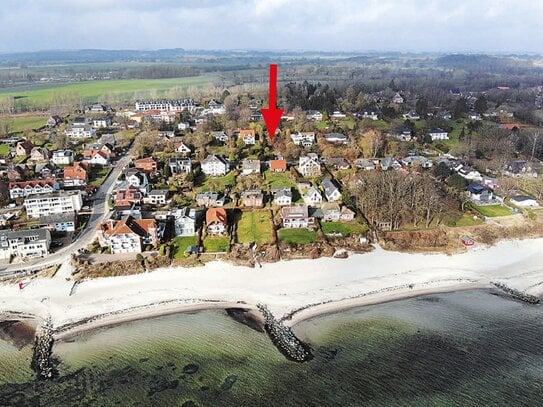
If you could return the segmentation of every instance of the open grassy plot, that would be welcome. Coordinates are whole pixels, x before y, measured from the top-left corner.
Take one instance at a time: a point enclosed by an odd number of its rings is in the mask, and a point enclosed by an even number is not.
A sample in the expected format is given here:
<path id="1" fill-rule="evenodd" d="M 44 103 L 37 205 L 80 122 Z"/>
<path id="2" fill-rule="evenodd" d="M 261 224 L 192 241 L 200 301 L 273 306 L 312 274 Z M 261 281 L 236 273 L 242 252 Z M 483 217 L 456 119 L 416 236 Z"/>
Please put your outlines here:
<path id="1" fill-rule="evenodd" d="M 172 240 L 173 256 L 175 259 L 179 259 L 183 258 L 186 250 L 190 246 L 196 246 L 197 240 L 197 236 L 177 236 Z"/>
<path id="2" fill-rule="evenodd" d="M 284 186 L 286 187 L 290 186 L 291 187 L 296 186 L 292 180 L 291 176 L 289 172 L 280 173 L 267 170 L 264 174 L 265 180 L 265 184 L 269 187 L 280 187 Z"/>
<path id="3" fill-rule="evenodd" d="M 15 117 L 3 118 L 1 120 L 7 120 L 11 125 L 11 132 L 22 132 L 26 130 L 31 130 L 38 129 L 46 125 L 47 121 L 47 117 L 41 116 L 13 116 Z"/>
<path id="4" fill-rule="evenodd" d="M 98 187 L 100 186 L 104 183 L 112 169 L 110 168 L 104 167 L 102 168 L 94 167 L 91 172 L 91 177 L 92 181 L 89 182 L 89 186 L 90 185 Z"/>
<path id="5" fill-rule="evenodd" d="M 230 247 L 230 238 L 226 236 L 207 236 L 204 241 L 204 250 L 206 253 L 223 252 L 227 252 Z"/>
<path id="6" fill-rule="evenodd" d="M 218 189 L 222 191 L 227 186 L 232 187 L 235 185 L 237 172 L 236 171 L 232 171 L 224 176 L 220 177 L 210 177 L 206 176 L 205 180 L 199 190 L 204 191 L 214 190 Z"/>
<path id="7" fill-rule="evenodd" d="M 512 214 L 510 210 L 506 207 L 501 205 L 493 205 L 483 206 L 473 205 L 473 208 L 480 212 L 483 216 L 492 217 L 505 216 L 510 215 Z"/>
<path id="8" fill-rule="evenodd" d="M 322 130 L 328 128 L 332 124 L 326 121 L 316 121 L 315 124 L 315 128 L 319 130 Z"/>
<path id="9" fill-rule="evenodd" d="M 483 219 L 480 217 L 474 218 L 473 214 L 465 213 L 458 219 L 449 223 L 448 226 L 455 227 L 461 227 L 478 225 L 483 223 Z"/>
<path id="10" fill-rule="evenodd" d="M 97 101 L 107 95 L 114 94 L 127 96 L 131 98 L 137 97 L 137 92 L 156 91 L 165 96 L 166 91 L 176 88 L 187 88 L 191 86 L 195 86 L 200 87 L 212 82 L 214 77 L 210 75 L 203 75 L 202 76 L 162 79 L 148 79 L 89 81 L 77 83 L 58 85 L 32 90 L 24 90 L 18 91 L 11 89 L 0 90 L 0 95 L 23 97 L 21 100 L 32 106 L 38 106 L 50 104 L 54 94 L 76 94 L 81 98 L 87 101 Z"/>
<path id="11" fill-rule="evenodd" d="M 278 233 L 281 240 L 286 243 L 303 244 L 312 243 L 316 241 L 317 237 L 317 233 L 306 229 L 281 229 Z"/>
<path id="12" fill-rule="evenodd" d="M 361 234 L 368 231 L 367 226 L 355 220 L 350 222 L 322 222 L 321 226 L 324 234 L 336 234 L 338 233 L 345 237 L 357 234 Z"/>
<path id="13" fill-rule="evenodd" d="M 238 241 L 241 243 L 250 243 L 255 242 L 260 244 L 267 243 L 271 243 L 273 235 L 270 215 L 269 211 L 247 211 L 242 213 L 237 226 L 237 231 Z"/>
<path id="14" fill-rule="evenodd" d="M 11 150 L 9 146 L 5 144 L 0 144 L 0 157 L 4 157 L 8 155 L 10 151 Z"/>

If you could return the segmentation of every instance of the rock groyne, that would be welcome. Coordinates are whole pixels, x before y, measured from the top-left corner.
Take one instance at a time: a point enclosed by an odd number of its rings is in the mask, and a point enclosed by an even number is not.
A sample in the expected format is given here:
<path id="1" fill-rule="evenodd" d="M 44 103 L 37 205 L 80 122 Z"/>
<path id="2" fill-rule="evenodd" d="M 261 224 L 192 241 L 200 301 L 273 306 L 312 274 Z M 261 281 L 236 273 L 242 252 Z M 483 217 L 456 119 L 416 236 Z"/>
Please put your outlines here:
<path id="1" fill-rule="evenodd" d="M 513 298 L 530 304 L 540 304 L 540 299 L 536 296 L 527 293 L 523 291 L 512 288 L 502 283 L 498 282 L 491 282 L 495 287 L 501 290 Z"/>
<path id="2" fill-rule="evenodd" d="M 58 376 L 57 364 L 52 355 L 54 342 L 52 324 L 49 318 L 42 326 L 37 329 L 31 364 L 31 367 L 36 374 L 37 378 L 41 380 L 48 380 Z"/>
<path id="3" fill-rule="evenodd" d="M 310 346 L 297 338 L 291 328 L 286 326 L 274 316 L 268 308 L 262 304 L 258 304 L 257 306 L 264 318 L 264 327 L 266 332 L 274 344 L 282 354 L 290 360 L 300 363 L 310 361 L 313 357 Z"/>

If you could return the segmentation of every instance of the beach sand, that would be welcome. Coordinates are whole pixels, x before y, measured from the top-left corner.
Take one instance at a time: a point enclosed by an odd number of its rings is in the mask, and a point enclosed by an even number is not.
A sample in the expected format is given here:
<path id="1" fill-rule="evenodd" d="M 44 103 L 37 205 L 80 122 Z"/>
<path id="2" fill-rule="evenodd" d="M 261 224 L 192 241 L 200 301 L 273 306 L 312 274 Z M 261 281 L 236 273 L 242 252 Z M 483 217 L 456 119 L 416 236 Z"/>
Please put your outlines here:
<path id="1" fill-rule="evenodd" d="M 221 308 L 240 306 L 251 309 L 258 303 L 266 304 L 277 317 L 287 317 L 295 311 L 295 315 L 285 323 L 292 325 L 303 319 L 348 307 L 393 300 L 410 296 L 474 288 L 489 287 L 492 281 L 502 282 L 511 287 L 536 295 L 543 294 L 543 239 L 503 241 L 491 247 L 476 247 L 465 253 L 450 256 L 442 254 L 412 254 L 386 251 L 378 247 L 372 252 L 343 259 L 323 258 L 315 260 L 296 260 L 267 264 L 260 268 L 241 267 L 218 261 L 194 268 L 166 268 L 143 274 L 90 280 L 78 284 L 70 296 L 74 281 L 68 281 L 71 271 L 70 264 L 64 264 L 54 278 L 32 280 L 22 291 L 13 283 L 0 285 L 0 319 L 5 312 L 14 311 L 36 315 L 43 318 L 51 317 L 54 327 L 72 326 L 64 335 L 66 337 L 81 331 L 111 324 L 186 310 L 193 311 L 204 308 Z M 86 322 L 78 327 L 73 327 L 81 322 Z"/>

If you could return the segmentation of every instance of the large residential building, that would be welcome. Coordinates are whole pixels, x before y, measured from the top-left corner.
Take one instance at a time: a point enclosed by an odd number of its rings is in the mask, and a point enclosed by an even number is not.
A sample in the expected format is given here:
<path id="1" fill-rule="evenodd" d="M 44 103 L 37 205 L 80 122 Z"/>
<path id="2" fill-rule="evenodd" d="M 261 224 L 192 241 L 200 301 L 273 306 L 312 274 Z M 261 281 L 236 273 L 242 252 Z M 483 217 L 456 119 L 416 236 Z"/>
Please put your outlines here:
<path id="1" fill-rule="evenodd" d="M 112 254 L 123 253 L 141 253 L 147 245 L 154 246 L 159 242 L 157 225 L 155 219 L 136 219 L 129 216 L 122 220 L 115 220 L 111 219 L 104 222 L 98 227 L 98 239 L 101 246 L 110 248 Z"/>
<path id="2" fill-rule="evenodd" d="M 264 207 L 264 195 L 261 190 L 255 189 L 253 190 L 247 190 L 242 192 L 241 197 L 241 202 L 243 206 L 248 207 Z"/>
<path id="3" fill-rule="evenodd" d="M 432 141 L 441 140 L 447 140 L 449 139 L 448 134 L 448 132 L 439 128 L 438 128 L 430 131 L 429 131 L 428 135 L 430 136 Z"/>
<path id="4" fill-rule="evenodd" d="M 135 160 L 134 164 L 136 169 L 140 170 L 148 174 L 152 175 L 156 173 L 158 169 L 158 164 L 156 160 L 151 157 L 148 157 L 144 158 Z"/>
<path id="5" fill-rule="evenodd" d="M 90 138 L 96 136 L 96 130 L 88 122 L 85 118 L 76 118 L 71 125 L 66 128 L 65 132 L 68 137 L 73 138 Z"/>
<path id="6" fill-rule="evenodd" d="M 82 206 L 82 197 L 80 191 L 57 191 L 48 194 L 40 195 L 31 195 L 25 198 L 23 206 L 24 205 L 28 217 L 33 218 L 38 218 L 42 216 L 46 216 L 56 214 L 72 213 L 80 211 Z"/>
<path id="7" fill-rule="evenodd" d="M 292 191 L 291 187 L 272 187 L 270 191 L 273 197 L 273 204 L 275 205 L 282 206 L 291 205 L 292 201 Z"/>
<path id="8" fill-rule="evenodd" d="M 225 202 L 225 197 L 221 193 L 217 192 L 213 192 L 207 191 L 209 192 L 198 193 L 196 196 L 196 201 L 198 206 L 213 207 L 222 207 Z"/>
<path id="9" fill-rule="evenodd" d="M 242 175 L 260 174 L 261 165 L 260 160 L 246 159 L 245 158 L 242 162 Z"/>
<path id="10" fill-rule="evenodd" d="M 170 111 L 179 112 L 185 110 L 192 111 L 196 105 L 192 99 L 163 99 L 161 100 L 140 100 L 136 101 L 135 106 L 136 111 L 160 110 L 158 111 Z"/>
<path id="11" fill-rule="evenodd" d="M 169 159 L 168 164 L 172 175 L 183 174 L 189 174 L 192 170 L 192 160 L 189 158 L 178 157 L 174 157 Z"/>
<path id="12" fill-rule="evenodd" d="M 32 229 L 30 230 L 11 231 L 5 230 L 0 231 L 0 259 L 9 260 L 13 257 L 23 258 L 41 257 L 48 254 L 51 243 L 51 235 L 49 229 Z"/>
<path id="13" fill-rule="evenodd" d="M 73 163 L 74 161 L 74 152 L 71 150 L 55 150 L 57 151 L 53 151 L 52 158 L 51 160 L 54 164 L 59 165 L 69 165 Z"/>
<path id="14" fill-rule="evenodd" d="M 10 182 L 9 187 L 10 199 L 16 199 L 22 197 L 26 197 L 30 195 L 47 194 L 55 191 L 59 189 L 59 184 L 54 180 L 34 180 L 32 181 Z"/>
<path id="15" fill-rule="evenodd" d="M 59 232 L 71 232 L 75 231 L 76 225 L 76 215 L 73 213 L 67 213 L 65 214 L 58 214 L 40 217 L 39 222 L 39 227 Z"/>
<path id="16" fill-rule="evenodd" d="M 242 139 L 246 146 L 247 145 L 255 145 L 256 141 L 256 134 L 254 130 L 250 129 L 243 129 L 245 130 L 240 130 L 239 134 L 239 138 Z"/>
<path id="17" fill-rule="evenodd" d="M 172 211 L 170 215 L 174 217 L 175 233 L 176 236 L 194 236 L 196 233 L 196 219 L 197 213 L 194 208 L 183 207 Z"/>
<path id="18" fill-rule="evenodd" d="M 227 161 L 222 157 L 213 155 L 210 155 L 204 159 L 201 163 L 201 169 L 204 174 L 210 176 L 222 176 L 226 174 L 229 169 L 229 165 Z"/>
<path id="19" fill-rule="evenodd" d="M 209 208 L 206 212 L 206 221 L 207 233 L 211 235 L 223 234 L 226 232 L 227 224 L 227 214 L 225 208 Z"/>
<path id="20" fill-rule="evenodd" d="M 315 133 L 313 132 L 298 132 L 296 133 L 292 133 L 290 137 L 291 137 L 292 142 L 297 145 L 300 145 L 304 147 L 309 147 L 313 145 L 315 141 Z"/>
<path id="21" fill-rule="evenodd" d="M 317 154 L 314 153 L 310 153 L 306 155 L 299 157 L 299 166 L 298 170 L 302 176 L 307 177 L 313 177 L 321 175 L 321 166 L 319 158 Z"/>

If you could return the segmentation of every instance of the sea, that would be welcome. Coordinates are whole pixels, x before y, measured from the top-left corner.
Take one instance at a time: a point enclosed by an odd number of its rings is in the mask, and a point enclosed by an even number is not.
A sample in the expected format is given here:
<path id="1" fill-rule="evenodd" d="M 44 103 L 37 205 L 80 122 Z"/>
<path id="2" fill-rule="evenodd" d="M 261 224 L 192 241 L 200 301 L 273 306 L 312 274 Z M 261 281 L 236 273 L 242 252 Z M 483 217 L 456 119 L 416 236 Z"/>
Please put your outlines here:
<path id="1" fill-rule="evenodd" d="M 234 320 L 221 310 L 198 311 L 145 319 L 85 332 L 67 341 L 55 343 L 54 354 L 58 361 L 59 377 L 51 381 L 37 381 L 30 367 L 31 345 L 18 348 L 8 341 L 0 341 L 0 406 L 507 406 L 543 406 L 543 306 L 523 303 L 489 290 L 473 290 L 417 297 L 351 309 L 306 320 L 293 327 L 297 336 L 311 345 L 315 357 L 310 361 L 302 364 L 289 361 L 277 350 L 266 335 Z"/>

